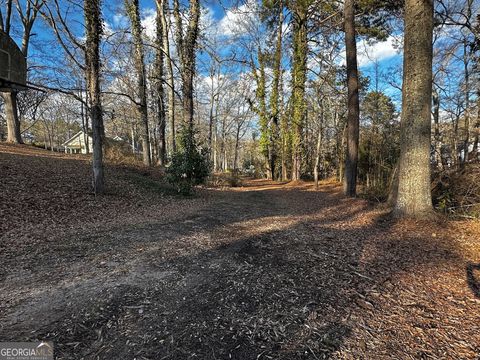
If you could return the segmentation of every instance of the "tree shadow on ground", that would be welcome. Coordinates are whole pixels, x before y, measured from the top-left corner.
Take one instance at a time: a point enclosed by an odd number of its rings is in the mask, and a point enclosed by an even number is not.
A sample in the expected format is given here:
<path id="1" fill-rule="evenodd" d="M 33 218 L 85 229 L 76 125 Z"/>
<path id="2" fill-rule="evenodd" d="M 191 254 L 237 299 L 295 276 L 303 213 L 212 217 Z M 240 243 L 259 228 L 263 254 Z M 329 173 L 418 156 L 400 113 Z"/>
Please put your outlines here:
<path id="1" fill-rule="evenodd" d="M 133 228 L 112 228 L 107 237 L 77 238 L 53 251 L 51 261 L 32 265 L 31 272 L 37 272 L 47 290 L 40 294 L 43 298 L 43 314 L 31 312 L 35 302 L 26 303 L 18 322 L 0 330 L 1 338 L 47 338 L 55 341 L 60 359 L 89 358 L 113 359 L 126 358 L 169 359 L 317 359 L 331 357 L 361 323 L 359 317 L 376 305 L 364 296 L 371 288 L 379 292 L 400 273 L 412 271 L 417 267 L 437 268 L 442 263 L 463 261 L 454 246 L 439 238 L 428 241 L 417 234 L 389 232 L 396 223 L 372 213 L 364 219 L 361 215 L 371 210 L 366 202 L 344 198 L 337 193 L 321 192 L 268 190 L 248 193 L 223 192 L 207 203 L 200 214 L 187 211 L 181 218 L 162 223 L 156 222 Z M 34 317 L 34 323 L 25 320 L 26 314 Z M 109 260 L 112 265 L 98 265 Z"/>
<path id="2" fill-rule="evenodd" d="M 478 298 L 480 298 L 480 263 L 476 264 L 472 263 L 468 263 L 466 267 L 466 272 L 467 282 L 470 288 L 474 295 Z M 479 275 L 474 274 L 475 270 L 478 270 Z"/>

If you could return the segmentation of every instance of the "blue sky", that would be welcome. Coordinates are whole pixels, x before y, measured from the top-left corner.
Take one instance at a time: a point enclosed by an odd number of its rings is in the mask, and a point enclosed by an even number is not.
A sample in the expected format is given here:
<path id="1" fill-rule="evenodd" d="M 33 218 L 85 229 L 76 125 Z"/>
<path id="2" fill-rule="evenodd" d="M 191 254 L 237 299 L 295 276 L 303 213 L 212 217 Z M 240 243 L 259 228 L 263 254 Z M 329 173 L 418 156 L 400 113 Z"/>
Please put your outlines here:
<path id="1" fill-rule="evenodd" d="M 366 75 L 373 77 L 375 76 L 375 69 L 374 62 L 378 61 L 381 75 L 379 82 L 379 89 L 394 97 L 398 97 L 398 90 L 392 89 L 388 82 L 391 77 L 396 77 L 398 71 L 392 69 L 401 65 L 401 57 L 396 46 L 398 42 L 398 38 L 389 37 L 387 41 L 371 44 L 361 40 L 358 41 L 358 58 L 360 70 Z M 30 55 L 34 63 L 41 64 L 46 54 L 50 56 L 55 53 L 58 57 L 62 56 L 62 51 L 56 43 L 51 30 L 39 18 L 34 28 L 34 33 Z M 121 21 L 127 21 L 121 18 L 123 11 L 123 1 L 110 1 L 104 0 L 103 4 L 104 18 L 107 25 L 113 27 L 122 26 Z M 219 0 L 206 0 L 202 2 L 203 8 L 208 8 L 209 16 L 220 25 L 222 20 L 226 14 L 226 10 L 234 5 L 242 4 L 234 0 L 217 1 Z M 69 18 L 75 33 L 79 36 L 83 36 L 83 15 L 80 9 L 73 7 L 70 10 Z M 140 0 L 142 16 L 153 21 L 156 6 L 154 0 Z M 15 25 L 18 31 L 16 38 L 17 42 L 20 42 L 18 36 L 21 30 L 18 21 Z M 371 86 L 373 87 L 374 82 L 372 78 Z M 152 25 L 149 31 L 153 31 Z"/>

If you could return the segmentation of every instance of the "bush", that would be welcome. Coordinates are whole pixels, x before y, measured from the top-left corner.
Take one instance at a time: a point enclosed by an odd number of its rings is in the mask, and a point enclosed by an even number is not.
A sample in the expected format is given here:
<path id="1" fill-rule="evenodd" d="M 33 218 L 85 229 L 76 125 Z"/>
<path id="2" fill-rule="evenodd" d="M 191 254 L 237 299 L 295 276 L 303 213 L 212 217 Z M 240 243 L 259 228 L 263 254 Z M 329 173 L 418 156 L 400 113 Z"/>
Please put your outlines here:
<path id="1" fill-rule="evenodd" d="M 204 183 L 210 172 L 209 165 L 206 152 L 199 150 L 195 138 L 195 131 L 190 128 L 183 128 L 179 133 L 178 149 L 172 156 L 170 164 L 166 170 L 166 175 L 167 181 L 175 187 L 179 193 L 186 195 L 191 194 L 194 186 Z"/>
<path id="2" fill-rule="evenodd" d="M 135 156 L 132 152 L 130 145 L 126 142 L 116 141 L 110 139 L 106 139 L 104 149 L 104 157 L 105 161 L 111 164 L 118 165 L 135 165 L 141 163 Z"/>
<path id="3" fill-rule="evenodd" d="M 433 182 L 432 195 L 434 204 L 437 209 L 447 213 L 457 215 L 461 217 L 476 218 L 480 218 L 480 183 L 478 180 L 480 177 L 480 164 L 466 164 L 463 169 L 452 168 L 433 174 Z"/>
<path id="4" fill-rule="evenodd" d="M 211 176 L 209 180 L 209 185 L 213 187 L 238 187 L 242 185 L 242 180 L 240 174 L 236 171 L 227 171 L 229 172 L 221 173 L 216 173 Z"/>

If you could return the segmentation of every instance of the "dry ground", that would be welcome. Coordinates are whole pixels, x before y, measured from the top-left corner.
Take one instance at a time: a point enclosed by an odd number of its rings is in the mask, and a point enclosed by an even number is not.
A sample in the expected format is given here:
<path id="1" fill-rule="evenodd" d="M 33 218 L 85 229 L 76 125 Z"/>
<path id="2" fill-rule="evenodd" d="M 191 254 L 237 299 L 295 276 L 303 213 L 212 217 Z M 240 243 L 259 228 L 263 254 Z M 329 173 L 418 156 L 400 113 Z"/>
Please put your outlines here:
<path id="1" fill-rule="evenodd" d="M 252 181 L 237 189 L 201 189 L 195 197 L 183 198 L 165 194 L 169 190 L 157 181 L 158 173 L 138 169 L 107 167 L 108 195 L 95 199 L 89 192 L 89 165 L 84 157 L 69 157 L 30 148 L 0 145 L 0 341 L 46 339 L 54 341 L 57 359 L 377 359 L 478 359 L 480 354 L 480 227 L 478 223 L 442 219 L 437 222 L 392 221 L 381 210 L 360 199 L 345 199 L 337 186 L 325 185 L 317 192 L 308 184 L 278 184 L 262 181 Z"/>

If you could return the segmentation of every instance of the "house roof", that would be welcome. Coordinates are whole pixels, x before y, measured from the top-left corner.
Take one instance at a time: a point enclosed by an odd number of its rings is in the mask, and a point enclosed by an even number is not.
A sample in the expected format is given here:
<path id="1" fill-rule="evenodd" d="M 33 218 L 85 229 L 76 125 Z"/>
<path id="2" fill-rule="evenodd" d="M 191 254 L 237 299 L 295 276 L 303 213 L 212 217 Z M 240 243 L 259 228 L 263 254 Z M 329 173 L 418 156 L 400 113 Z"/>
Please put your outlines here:
<path id="1" fill-rule="evenodd" d="M 85 131 L 81 130 L 78 132 L 69 139 L 62 144 L 62 146 L 67 146 L 80 136 L 83 136 Z M 124 139 L 117 135 L 114 138 L 106 137 L 104 139 L 105 142 L 111 141 L 120 142 L 126 142 Z M 90 130 L 88 133 L 89 139 L 92 139 L 93 134 L 92 133 Z M 78 147 L 77 143 L 76 146 Z"/>
<path id="2" fill-rule="evenodd" d="M 68 146 L 70 142 L 71 143 L 74 140 L 80 136 L 84 134 L 84 131 L 82 130 L 80 131 L 74 135 L 72 137 L 62 144 L 62 146 Z M 88 135 L 91 139 L 91 135 L 89 134 Z"/>

